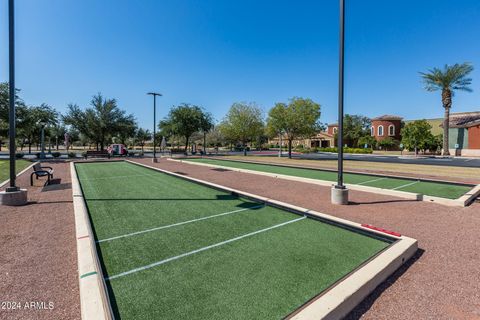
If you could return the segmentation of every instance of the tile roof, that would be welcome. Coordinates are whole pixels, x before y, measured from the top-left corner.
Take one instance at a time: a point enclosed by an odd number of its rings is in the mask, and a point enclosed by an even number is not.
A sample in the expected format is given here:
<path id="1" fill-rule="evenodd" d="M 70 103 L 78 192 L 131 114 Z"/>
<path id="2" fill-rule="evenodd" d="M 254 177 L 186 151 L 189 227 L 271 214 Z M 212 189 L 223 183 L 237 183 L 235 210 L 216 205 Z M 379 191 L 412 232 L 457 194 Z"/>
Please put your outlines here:
<path id="1" fill-rule="evenodd" d="M 401 120 L 404 118 L 399 116 L 393 115 L 383 115 L 372 119 L 370 120 Z"/>
<path id="2" fill-rule="evenodd" d="M 450 116 L 449 126 L 453 128 L 466 128 L 478 125 L 480 125 L 480 111 L 475 112 L 452 113 Z M 439 125 L 442 127 L 443 125 L 444 124 Z"/>

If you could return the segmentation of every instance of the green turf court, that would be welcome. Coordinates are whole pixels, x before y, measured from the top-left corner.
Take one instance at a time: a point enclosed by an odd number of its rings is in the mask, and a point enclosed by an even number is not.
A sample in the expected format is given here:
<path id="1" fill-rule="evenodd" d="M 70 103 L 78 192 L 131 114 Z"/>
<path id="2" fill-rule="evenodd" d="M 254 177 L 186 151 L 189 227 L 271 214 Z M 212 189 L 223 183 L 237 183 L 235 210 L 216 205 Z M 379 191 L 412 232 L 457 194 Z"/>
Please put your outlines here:
<path id="1" fill-rule="evenodd" d="M 389 246 L 392 240 L 371 236 L 231 195 L 224 192 L 126 162 L 108 162 L 104 163 L 76 163 L 76 169 L 88 209 L 113 309 L 118 319 L 277 319 L 284 317 Z"/>
<path id="2" fill-rule="evenodd" d="M 384 177 L 375 175 L 344 173 L 344 182 L 348 184 L 354 184 L 373 187 L 409 192 L 450 199 L 457 199 L 472 189 L 473 185 L 468 185 L 448 183 L 425 181 L 397 178 Z M 337 181 L 337 173 L 334 171 L 288 167 L 284 166 L 261 164 L 224 160 L 201 158 L 184 159 L 184 160 L 234 168 L 244 169 L 279 174 L 307 178 L 329 181 Z"/>
<path id="3" fill-rule="evenodd" d="M 6 180 L 9 179 L 9 160 L 2 160 L 4 159 L 0 160 L 0 183 L 1 183 Z M 18 173 L 23 170 L 31 164 L 32 164 L 32 162 L 25 160 L 16 160 L 16 172 Z"/>

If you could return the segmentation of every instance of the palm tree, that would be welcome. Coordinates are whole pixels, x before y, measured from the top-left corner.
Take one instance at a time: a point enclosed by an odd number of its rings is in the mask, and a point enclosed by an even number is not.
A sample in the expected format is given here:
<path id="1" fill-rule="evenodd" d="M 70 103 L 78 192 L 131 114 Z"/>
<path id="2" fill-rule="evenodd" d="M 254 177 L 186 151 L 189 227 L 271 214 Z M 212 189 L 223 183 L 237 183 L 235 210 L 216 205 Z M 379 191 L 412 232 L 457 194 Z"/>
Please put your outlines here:
<path id="1" fill-rule="evenodd" d="M 464 64 L 445 65 L 443 69 L 435 68 L 431 69 L 426 73 L 420 72 L 424 82 L 426 90 L 431 92 L 441 90 L 442 94 L 442 102 L 444 109 L 444 115 L 443 128 L 444 132 L 443 137 L 443 155 L 450 155 L 449 150 L 449 125 L 450 109 L 452 105 L 452 98 L 454 95 L 454 91 L 458 90 L 470 92 L 473 90 L 469 86 L 471 83 L 472 79 L 467 77 L 474 69 L 470 63 L 462 63 Z"/>

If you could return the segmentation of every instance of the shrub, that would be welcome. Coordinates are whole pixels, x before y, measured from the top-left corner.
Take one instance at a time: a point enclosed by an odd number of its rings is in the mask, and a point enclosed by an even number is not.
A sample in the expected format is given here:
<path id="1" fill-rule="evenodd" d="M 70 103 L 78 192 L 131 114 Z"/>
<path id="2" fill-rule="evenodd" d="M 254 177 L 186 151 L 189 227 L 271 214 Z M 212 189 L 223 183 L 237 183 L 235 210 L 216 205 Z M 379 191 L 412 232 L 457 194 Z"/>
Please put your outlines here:
<path id="1" fill-rule="evenodd" d="M 76 157 L 76 153 L 72 152 L 69 152 L 68 155 L 69 158 L 75 158 Z"/>
<path id="2" fill-rule="evenodd" d="M 53 152 L 52 155 L 54 158 L 57 158 L 61 156 L 61 153 L 59 152 Z"/>
<path id="3" fill-rule="evenodd" d="M 17 159 L 22 159 L 24 156 L 24 154 L 22 153 L 16 153 L 15 156 Z"/>
<path id="4" fill-rule="evenodd" d="M 35 153 L 36 158 L 38 158 L 38 160 L 41 156 L 41 154 L 42 153 L 39 152 Z"/>
<path id="5" fill-rule="evenodd" d="M 367 149 L 359 148 L 351 148 L 347 147 L 343 149 L 344 153 L 366 154 L 370 154 L 373 152 L 372 149 L 368 148 Z M 337 153 L 337 148 L 335 147 L 330 147 L 326 148 L 319 148 L 318 151 L 323 152 L 328 152 Z"/>

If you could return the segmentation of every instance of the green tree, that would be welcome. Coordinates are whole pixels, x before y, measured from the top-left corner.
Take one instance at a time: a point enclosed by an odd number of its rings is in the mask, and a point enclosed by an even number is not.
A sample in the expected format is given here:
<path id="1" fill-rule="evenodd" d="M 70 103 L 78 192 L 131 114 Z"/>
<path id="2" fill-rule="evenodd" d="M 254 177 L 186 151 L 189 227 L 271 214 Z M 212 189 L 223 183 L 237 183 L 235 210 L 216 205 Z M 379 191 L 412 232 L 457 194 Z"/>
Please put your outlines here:
<path id="1" fill-rule="evenodd" d="M 198 106 L 187 104 L 183 104 L 181 105 L 172 107 L 167 117 L 161 121 L 160 120 L 159 129 L 163 132 L 167 132 L 173 135 L 177 135 L 183 137 L 185 140 L 185 153 L 187 152 L 190 138 L 195 132 L 202 130 L 202 126 L 206 113 Z"/>
<path id="2" fill-rule="evenodd" d="M 434 68 L 425 73 L 420 73 L 424 83 L 426 90 L 431 92 L 441 90 L 441 95 L 442 103 L 444 110 L 443 133 L 443 155 L 449 155 L 449 124 L 450 110 L 452 106 L 452 98 L 454 95 L 455 91 L 464 91 L 471 92 L 472 90 L 469 86 L 471 85 L 472 79 L 467 76 L 474 70 L 473 65 L 464 62 L 463 64 L 445 65 L 443 69 Z"/>
<path id="3" fill-rule="evenodd" d="M 206 139 L 207 141 L 207 136 L 208 132 L 213 129 L 214 125 L 214 122 L 213 117 L 210 113 L 204 112 L 203 113 L 201 119 L 200 129 L 201 129 L 203 136 L 203 151 L 205 155 L 207 152 L 206 148 L 207 146 Z"/>
<path id="4" fill-rule="evenodd" d="M 433 133 L 426 142 L 425 149 L 431 150 L 430 151 L 430 152 L 437 153 L 439 149 L 441 150 L 443 143 L 443 134 L 440 134 L 433 136 Z"/>
<path id="5" fill-rule="evenodd" d="M 32 106 L 26 107 L 22 110 L 20 114 L 18 128 L 19 126 L 18 136 L 22 137 L 28 141 L 29 153 L 31 153 L 31 147 L 32 143 L 40 141 L 41 127 L 40 123 L 45 123 L 46 128 L 57 125 L 59 120 L 59 115 L 56 110 L 52 107 L 46 104 L 42 104 L 39 106 Z M 49 132 L 47 128 L 45 131 L 48 137 Z"/>
<path id="6" fill-rule="evenodd" d="M 9 82 L 2 82 L 0 85 L 0 152 L 3 141 L 8 137 L 9 121 Z M 16 115 L 17 129 L 20 129 L 19 124 L 21 120 L 21 116 L 25 115 L 25 105 L 23 101 L 18 94 L 20 90 L 16 88 Z"/>
<path id="7" fill-rule="evenodd" d="M 144 128 L 140 128 L 136 131 L 135 138 L 136 143 L 141 146 L 142 154 L 144 151 L 144 147 L 146 143 L 146 141 L 150 140 L 152 137 L 152 135 L 147 128 L 147 130 L 142 129 Z"/>
<path id="8" fill-rule="evenodd" d="M 320 105 L 309 99 L 295 97 L 290 100 L 288 104 L 282 103 L 276 103 L 275 105 L 269 112 L 267 120 L 267 131 L 270 136 L 274 136 L 281 134 L 285 136 L 288 143 L 288 150 L 289 158 L 291 158 L 292 145 L 292 141 L 299 138 L 307 138 L 318 132 L 321 126 L 319 119 L 321 114 L 320 109 Z"/>
<path id="9" fill-rule="evenodd" d="M 64 123 L 71 126 L 82 134 L 86 138 L 96 144 L 97 150 L 103 150 L 106 144 L 115 136 L 125 139 L 125 131 L 128 130 L 128 135 L 132 136 L 136 126 L 134 115 L 127 115 L 125 111 L 119 108 L 115 99 L 106 99 L 99 93 L 93 97 L 90 103 L 91 107 L 81 111 L 80 106 L 69 104 L 67 113 L 63 118 Z"/>
<path id="10" fill-rule="evenodd" d="M 343 135 L 344 143 L 351 147 L 361 147 L 361 143 L 359 143 L 359 140 L 364 137 L 371 136 L 370 128 L 371 126 L 371 120 L 367 117 L 360 115 L 353 115 L 347 114 L 344 116 L 344 120 Z"/>
<path id="11" fill-rule="evenodd" d="M 240 142 L 243 148 L 245 157 L 247 154 L 247 143 L 256 139 L 263 131 L 264 125 L 262 111 L 255 103 L 234 103 L 230 108 L 227 114 L 220 125 L 220 129 L 223 135 L 231 141 Z"/>
<path id="12" fill-rule="evenodd" d="M 65 133 L 67 132 L 65 126 L 57 123 L 53 126 L 49 128 L 49 136 L 53 138 L 54 137 L 56 150 L 59 150 L 59 141 L 63 141 L 61 140 L 64 139 Z"/>
<path id="13" fill-rule="evenodd" d="M 219 126 L 215 126 L 208 132 L 207 137 L 207 139 L 210 146 L 217 148 L 224 145 L 226 142 L 226 140 L 224 136 L 219 128 Z"/>
<path id="14" fill-rule="evenodd" d="M 417 121 L 410 122 L 403 127 L 401 131 L 402 140 L 401 141 L 405 148 L 409 150 L 414 150 L 416 155 L 418 154 L 418 150 L 424 150 L 428 148 L 429 144 L 432 140 L 433 136 L 431 132 L 431 125 L 425 120 L 415 120 Z"/>
<path id="15" fill-rule="evenodd" d="M 386 138 L 379 141 L 378 141 L 377 145 L 383 149 L 387 151 L 389 150 L 387 149 L 391 149 L 396 146 L 397 142 L 391 137 L 386 137 Z"/>
<path id="16" fill-rule="evenodd" d="M 358 147 L 364 147 L 366 144 L 369 148 L 374 149 L 377 144 L 375 137 L 374 137 L 369 134 L 363 136 L 358 139 Z"/>

